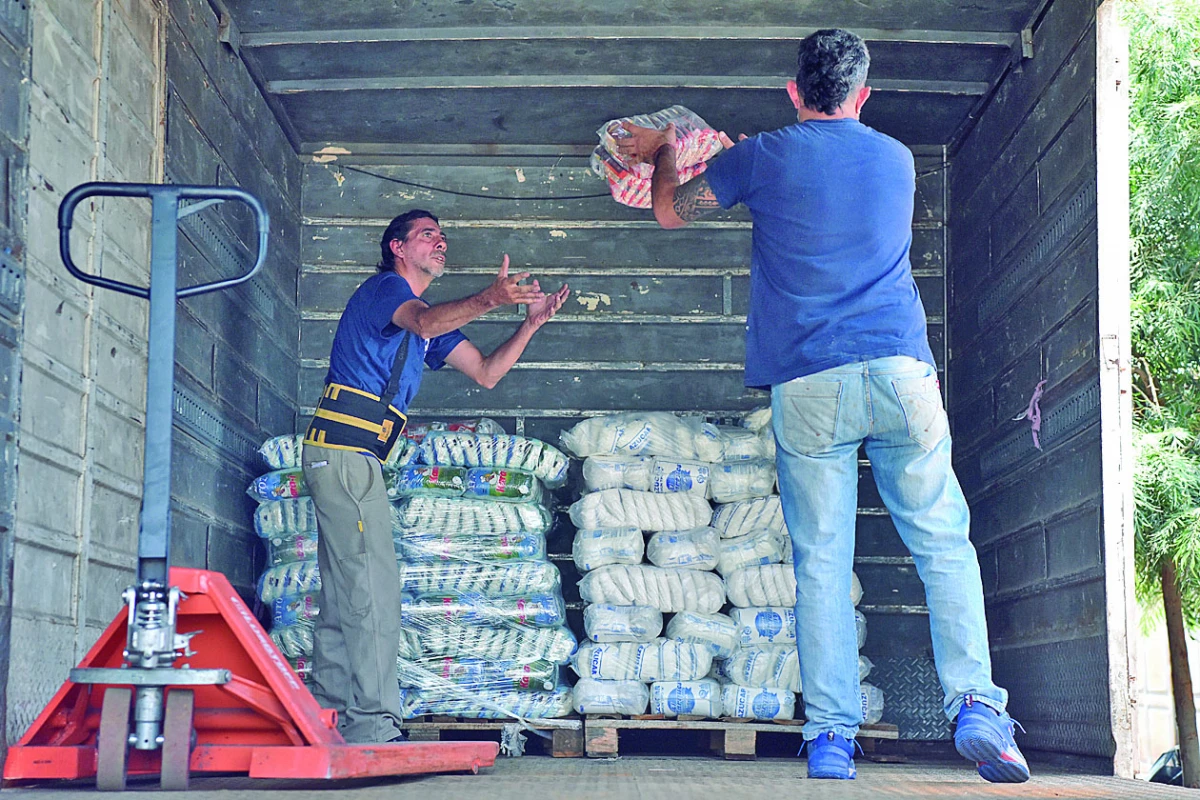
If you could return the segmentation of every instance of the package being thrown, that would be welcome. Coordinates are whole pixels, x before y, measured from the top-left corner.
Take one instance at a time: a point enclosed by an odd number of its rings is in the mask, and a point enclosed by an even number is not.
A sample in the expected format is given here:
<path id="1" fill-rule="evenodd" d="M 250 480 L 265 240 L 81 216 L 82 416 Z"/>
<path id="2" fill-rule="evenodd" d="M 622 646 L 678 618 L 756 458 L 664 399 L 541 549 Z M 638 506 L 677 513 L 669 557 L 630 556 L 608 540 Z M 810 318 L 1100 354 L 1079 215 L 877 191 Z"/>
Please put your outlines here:
<path id="1" fill-rule="evenodd" d="M 711 128 L 697 115 L 685 107 L 677 105 L 654 113 L 609 121 L 597 131 L 601 143 L 595 149 L 590 160 L 591 167 L 597 175 L 606 179 L 614 199 L 625 205 L 648 209 L 651 205 L 651 178 L 654 168 L 652 164 L 643 163 L 632 165 L 625 163 L 618 153 L 617 140 L 629 136 L 624 123 L 663 130 L 669 124 L 674 123 L 676 131 L 676 169 L 681 184 L 704 172 L 707 160 L 723 150 L 717 131 Z"/>

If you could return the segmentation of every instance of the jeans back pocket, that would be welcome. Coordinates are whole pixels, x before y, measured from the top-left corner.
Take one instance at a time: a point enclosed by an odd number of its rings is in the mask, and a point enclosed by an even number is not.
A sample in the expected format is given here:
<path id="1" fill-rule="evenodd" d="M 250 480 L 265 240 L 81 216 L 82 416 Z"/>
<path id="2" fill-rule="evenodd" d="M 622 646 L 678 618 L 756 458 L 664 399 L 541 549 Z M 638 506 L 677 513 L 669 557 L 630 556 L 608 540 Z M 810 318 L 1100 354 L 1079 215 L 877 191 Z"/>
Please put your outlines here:
<path id="1" fill-rule="evenodd" d="M 786 448 L 804 455 L 815 455 L 836 443 L 843 381 L 824 381 L 814 382 L 792 381 L 775 387 L 774 391 L 777 395 L 777 406 L 773 413 L 777 415 L 774 421 L 774 428 L 781 444 Z"/>
<path id="2" fill-rule="evenodd" d="M 892 385 L 904 414 L 910 438 L 927 450 L 932 450 L 948 433 L 948 420 L 943 407 L 942 398 L 936 375 L 930 375 L 925 377 L 893 380 Z"/>

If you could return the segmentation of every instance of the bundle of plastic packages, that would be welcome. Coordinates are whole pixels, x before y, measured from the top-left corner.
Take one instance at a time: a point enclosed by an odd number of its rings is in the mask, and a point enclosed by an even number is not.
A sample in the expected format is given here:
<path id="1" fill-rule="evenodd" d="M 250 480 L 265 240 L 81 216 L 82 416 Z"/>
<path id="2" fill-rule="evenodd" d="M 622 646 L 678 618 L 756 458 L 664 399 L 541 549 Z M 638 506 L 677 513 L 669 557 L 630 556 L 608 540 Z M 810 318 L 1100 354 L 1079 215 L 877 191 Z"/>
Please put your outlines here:
<path id="1" fill-rule="evenodd" d="M 407 532 L 468 534 L 483 535 L 492 534 L 545 533 L 551 528 L 552 518 L 548 509 L 541 503 L 504 503 L 458 498 L 415 496 L 393 503 L 393 525 L 395 535 L 402 536 Z"/>
<path id="2" fill-rule="evenodd" d="M 530 473 L 549 488 L 559 487 L 566 482 L 569 462 L 566 456 L 556 448 L 538 439 L 506 434 L 474 434 L 466 432 L 433 431 L 426 436 L 419 446 L 420 461 L 429 465 L 480 467 L 496 470 L 515 470 Z"/>
<path id="3" fill-rule="evenodd" d="M 657 493 L 673 493 L 678 492 L 691 494 L 700 497 L 707 497 L 709 493 L 711 464 L 695 461 L 668 460 L 656 456 L 652 461 L 650 491 Z"/>
<path id="4" fill-rule="evenodd" d="M 567 627 L 536 628 L 517 625 L 474 626 L 465 623 L 446 625 L 431 623 L 417 630 L 423 651 L 428 654 L 449 657 L 522 662 L 544 660 L 557 664 L 566 664 L 578 645 L 573 633 Z"/>
<path id="5" fill-rule="evenodd" d="M 436 465 L 413 465 L 399 466 L 387 481 L 387 494 L 390 499 L 418 496 L 437 497 L 460 497 L 465 493 L 467 468 Z"/>
<path id="6" fill-rule="evenodd" d="M 501 434 L 505 433 L 504 428 L 494 420 L 485 417 L 461 420 L 449 421 L 438 420 L 407 424 L 403 433 L 403 438 L 408 442 L 414 444 L 420 444 L 430 432 L 472 433 L 484 435 Z"/>
<path id="7" fill-rule="evenodd" d="M 795 693 L 783 689 L 746 687 L 731 683 L 722 684 L 722 709 L 725 716 L 742 719 L 771 720 L 794 720 L 796 699 Z"/>
<path id="8" fill-rule="evenodd" d="M 728 425 L 716 425 L 723 449 L 725 461 L 759 458 L 773 457 L 773 453 L 768 453 L 762 439 L 757 432 L 744 427 Z"/>
<path id="9" fill-rule="evenodd" d="M 307 496 L 309 492 L 305 482 L 302 470 L 297 467 L 286 469 L 274 470 L 255 478 L 247 488 L 246 493 L 260 503 Z"/>
<path id="10" fill-rule="evenodd" d="M 679 181 L 683 183 L 704 172 L 707 161 L 723 149 L 718 133 L 707 125 L 698 115 L 683 106 L 675 105 L 657 112 L 609 121 L 596 131 L 601 143 L 593 151 L 590 162 L 592 170 L 607 181 L 614 199 L 625 205 L 649 209 L 651 180 L 654 167 L 650 163 L 628 164 L 619 156 L 617 140 L 629 137 L 624 124 L 663 129 L 670 124 L 675 124 L 676 137 L 675 162 Z"/>
<path id="11" fill-rule="evenodd" d="M 683 681 L 700 679 L 707 675 L 712 666 L 713 656 L 711 649 L 704 644 L 659 638 L 647 643 L 599 643 L 583 641 L 571 659 L 571 666 L 578 676 L 602 680 L 636 680 L 648 683 L 661 680 Z"/>
<path id="12" fill-rule="evenodd" d="M 716 719 L 722 715 L 722 692 L 720 684 L 713 679 L 706 678 L 692 681 L 656 681 L 650 685 L 650 712 L 668 717 L 685 716 L 697 716 Z"/>
<path id="13" fill-rule="evenodd" d="M 549 691 L 559 685 L 560 665 L 544 659 L 499 661 L 463 657 L 456 658 L 425 655 L 417 658 L 397 658 L 397 676 L 402 686 L 429 690 L 446 689 L 449 683 L 464 692 L 481 692 L 495 689 Z"/>
<path id="14" fill-rule="evenodd" d="M 642 455 L 707 462 L 717 462 L 723 460 L 723 449 L 716 426 L 694 417 L 682 417 L 669 412 L 621 412 L 621 413 L 585 419 L 561 434 L 560 441 L 575 457 L 584 458 L 596 455 L 620 454 L 626 456 Z"/>
<path id="15" fill-rule="evenodd" d="M 739 644 L 737 624 L 728 616 L 718 613 L 704 613 L 685 611 L 674 614 L 667 626 L 666 638 L 705 644 L 712 649 L 715 658 L 728 658 Z"/>
<path id="16" fill-rule="evenodd" d="M 490 689 L 480 692 L 465 691 L 451 685 L 434 689 L 410 689 L 402 693 L 402 712 L 406 720 L 428 714 L 487 719 L 515 718 L 520 719 L 556 718 L 567 716 L 573 711 L 571 686 L 562 684 L 549 691 L 510 689 Z"/>
<path id="17" fill-rule="evenodd" d="M 710 525 L 719 531 L 723 538 L 732 538 L 744 535 L 756 530 L 765 528 L 784 536 L 788 535 L 778 494 L 751 499 L 720 505 L 713 512 Z"/>
<path id="18" fill-rule="evenodd" d="M 316 559 L 287 563 L 269 568 L 260 575 L 257 585 L 257 593 L 259 598 L 265 605 L 269 606 L 282 596 L 291 595 L 317 594 L 321 587 L 319 568 Z"/>
<path id="19" fill-rule="evenodd" d="M 266 550 L 266 563 L 269 568 L 283 564 L 305 561 L 315 561 L 317 557 L 317 532 L 313 530 L 278 534 L 263 538 L 264 545 Z"/>
<path id="20" fill-rule="evenodd" d="M 643 605 L 653 607 L 664 613 L 684 611 L 716 613 L 725 604 L 725 589 L 722 581 L 715 573 L 681 569 L 666 569 L 645 565 L 610 565 L 587 573 L 579 582 L 580 596 L 587 602 L 620 605 Z"/>
<path id="21" fill-rule="evenodd" d="M 650 691 L 646 684 L 635 680 L 615 681 L 580 678 L 573 687 L 573 707 L 578 714 L 601 714 L 631 715 L 645 714 L 650 697 Z"/>
<path id="22" fill-rule="evenodd" d="M 739 608 L 735 607 L 730 610 L 730 615 L 738 627 L 738 638 L 742 645 L 785 643 L 794 644 L 796 640 L 796 623 L 794 607 L 757 607 Z"/>
<path id="23" fill-rule="evenodd" d="M 663 615 L 658 609 L 647 606 L 625 606 L 606 604 L 588 604 L 584 610 L 584 628 L 589 639 L 598 643 L 625 642 L 646 643 L 654 640 L 661 634 L 663 626 Z"/>
<path id="24" fill-rule="evenodd" d="M 299 469 L 302 464 L 302 445 L 304 434 L 290 434 L 269 438 L 261 445 L 258 451 L 271 470 Z"/>
<path id="25" fill-rule="evenodd" d="M 585 490 L 589 492 L 623 488 L 638 491 L 651 491 L 653 458 L 638 456 L 627 457 L 620 455 L 592 455 L 583 460 L 582 473 Z"/>
<path id="26" fill-rule="evenodd" d="M 316 533 L 318 529 L 314 505 L 311 498 L 306 496 L 263 503 L 256 508 L 254 515 L 254 527 L 257 534 L 264 539 L 277 536 L 283 536 L 301 533 Z"/>
<path id="27" fill-rule="evenodd" d="M 394 544 L 398 558 L 408 562 L 457 561 L 485 562 L 544 561 L 547 553 L 545 533 L 529 533 L 466 535 L 407 532 L 394 536 Z"/>
<path id="28" fill-rule="evenodd" d="M 776 688 L 798 693 L 802 691 L 797 650 L 795 643 L 788 645 L 764 644 L 740 646 L 729 658 L 714 662 L 714 674 L 724 682 L 755 688 Z"/>
<path id="29" fill-rule="evenodd" d="M 726 588 L 729 600 L 735 606 L 746 608 L 762 606 L 794 606 L 796 599 L 796 580 L 792 565 L 782 564 L 767 564 L 748 567 L 734 571 L 726 578 Z M 852 573 L 852 581 L 850 599 L 855 606 L 862 598 L 862 586 L 856 574 Z"/>
<path id="30" fill-rule="evenodd" d="M 711 507 L 706 499 L 692 494 L 639 492 L 625 489 L 609 489 L 587 494 L 570 506 L 569 515 L 576 528 L 589 529 L 633 526 L 643 531 L 671 531 L 688 530 L 708 524 L 712 514 Z"/>
<path id="31" fill-rule="evenodd" d="M 546 561 L 523 561 L 504 563 L 491 563 L 480 561 L 440 561 L 419 563 L 401 562 L 401 582 L 404 592 L 415 597 L 424 596 L 462 596 L 486 598 L 518 597 L 540 593 L 555 594 L 561 599 L 561 576 L 557 567 Z"/>
<path id="32" fill-rule="evenodd" d="M 720 542 L 718 556 L 717 570 L 723 577 L 727 577 L 737 570 L 752 566 L 779 563 L 783 560 L 785 550 L 791 551 L 790 541 L 782 534 L 767 528 L 761 528 L 733 538 L 723 538 Z"/>
<path id="33" fill-rule="evenodd" d="M 880 689 L 872 684 L 864 682 L 860 684 L 860 695 L 864 720 L 863 725 L 874 725 L 881 721 L 884 709 L 884 694 Z"/>
<path id="34" fill-rule="evenodd" d="M 623 564 L 632 565 L 641 563 L 645 547 L 645 541 L 640 529 L 630 526 L 623 527 L 577 530 L 573 542 L 572 554 L 574 562 L 579 570 L 584 572 L 613 564 Z"/>
<path id="35" fill-rule="evenodd" d="M 726 460 L 712 466 L 709 475 L 709 490 L 711 499 L 717 503 L 724 504 L 772 495 L 776 479 L 776 469 L 773 461 L 765 458 L 751 458 L 749 459 Z"/>
<path id="36" fill-rule="evenodd" d="M 720 542 L 719 534 L 713 529 L 708 527 L 700 527 L 685 531 L 666 531 L 655 533 L 646 544 L 646 555 L 650 562 L 656 566 L 664 568 L 677 568 L 701 570 L 711 570 L 717 565 Z"/>
<path id="37" fill-rule="evenodd" d="M 460 623 L 470 625 L 506 625 L 511 623 L 536 628 L 560 627 L 565 624 L 566 612 L 561 593 L 551 592 L 517 597 L 484 597 L 471 595 L 449 596 L 426 596 L 410 599 L 402 603 L 401 618 L 403 627 L 420 630 L 434 623 Z"/>

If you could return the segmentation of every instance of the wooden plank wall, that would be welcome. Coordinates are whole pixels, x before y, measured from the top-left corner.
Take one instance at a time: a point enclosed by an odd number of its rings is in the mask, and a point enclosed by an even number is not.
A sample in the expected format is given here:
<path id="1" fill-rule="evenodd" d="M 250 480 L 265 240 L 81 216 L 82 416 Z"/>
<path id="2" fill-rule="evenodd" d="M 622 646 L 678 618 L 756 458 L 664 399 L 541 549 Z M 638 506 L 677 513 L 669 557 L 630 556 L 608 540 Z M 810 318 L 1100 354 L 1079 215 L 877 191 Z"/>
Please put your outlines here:
<path id="1" fill-rule="evenodd" d="M 301 167 L 285 135 L 239 58 L 218 40 L 216 15 L 207 0 L 172 0 L 167 43 L 168 74 L 166 171 L 169 182 L 242 186 L 266 203 L 271 219 L 270 255 L 258 277 L 235 289 L 190 298 L 179 304 L 176 361 L 176 428 L 173 471 L 173 563 L 223 571 L 243 593 L 249 593 L 257 577 L 260 547 L 250 525 L 254 503 L 243 493 L 252 478 L 266 470 L 253 450 L 267 437 L 292 432 L 296 424 L 299 322 L 296 305 Z M 247 268 L 256 243 L 251 215 L 241 206 L 232 204 L 189 217 L 180 225 L 181 286 L 230 276 Z"/>
<path id="2" fill-rule="evenodd" d="M 1034 30 L 1033 56 L 1010 73 L 951 163 L 949 247 L 949 388 L 957 467 L 973 510 L 973 535 L 982 563 L 996 681 L 1011 690 L 1010 712 L 1028 728 L 1023 747 L 1109 759 L 1114 751 L 1109 712 L 1104 561 L 1102 549 L 1097 322 L 1097 267 L 1095 127 L 1096 3 L 1091 0 L 1055 0 Z M 1043 380 L 1041 450 L 1034 447 L 1029 421 L 1014 421 L 1027 407 L 1037 384 Z"/>

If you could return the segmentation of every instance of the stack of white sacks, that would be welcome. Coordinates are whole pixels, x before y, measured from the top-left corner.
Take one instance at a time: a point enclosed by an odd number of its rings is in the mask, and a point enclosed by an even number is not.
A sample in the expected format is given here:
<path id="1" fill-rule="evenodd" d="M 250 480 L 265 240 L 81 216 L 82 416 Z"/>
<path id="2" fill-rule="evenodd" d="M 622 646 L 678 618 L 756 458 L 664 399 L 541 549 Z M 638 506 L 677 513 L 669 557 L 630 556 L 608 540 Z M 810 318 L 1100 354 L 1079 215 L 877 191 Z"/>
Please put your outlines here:
<path id="1" fill-rule="evenodd" d="M 569 461 L 559 450 L 536 439 L 509 435 L 489 420 L 483 420 L 471 430 L 434 430 L 417 442 L 388 479 L 390 495 L 394 500 L 394 533 L 404 592 L 401 615 L 409 650 L 402 647 L 398 664 L 406 717 L 430 714 L 491 718 L 507 717 L 536 718 L 559 717 L 571 713 L 571 687 L 559 680 L 559 666 L 568 662 L 578 642 L 566 625 L 559 570 L 547 560 L 545 535 L 552 523 L 545 490 L 564 484 Z"/>
<path id="2" fill-rule="evenodd" d="M 580 583 L 587 637 L 571 662 L 579 678 L 574 690 L 574 707 L 579 713 L 652 714 L 792 720 L 801 688 L 795 633 L 795 584 L 791 548 L 777 493 L 769 410 L 748 414 L 743 427 L 714 425 L 664 412 L 630 412 L 585 420 L 561 435 L 564 447 L 583 459 L 584 495 L 569 510 L 577 529 L 573 558 L 584 576 Z M 864 682 L 863 701 L 867 724 L 879 721 L 883 694 Z M 857 611 L 859 648 L 865 637 L 865 618 Z M 860 680 L 866 677 L 871 662 L 860 656 Z M 862 590 L 855 576 L 852 600 L 857 605 Z M 664 629 L 663 614 L 673 614 Z"/>

